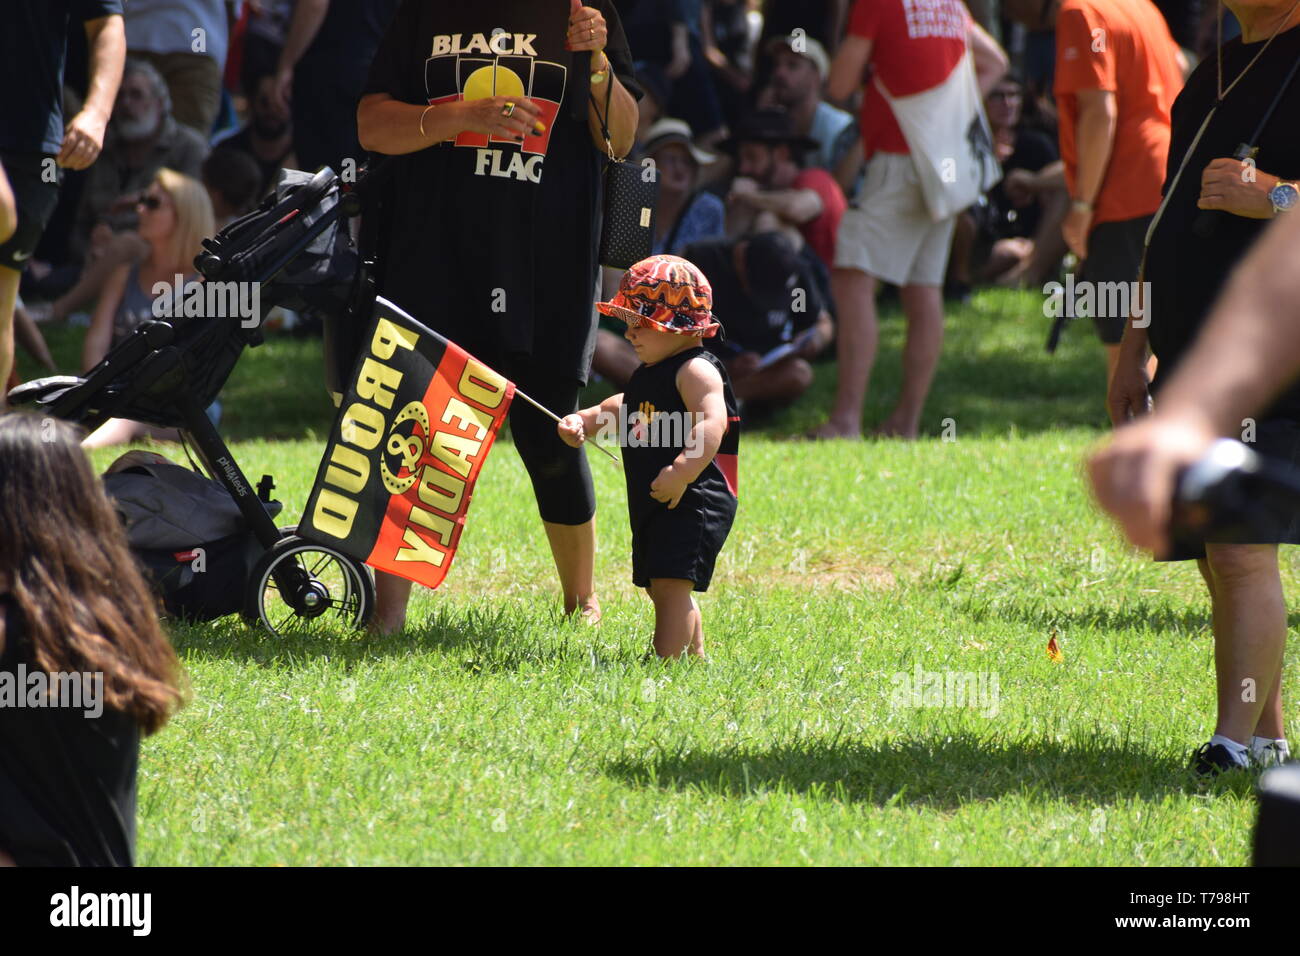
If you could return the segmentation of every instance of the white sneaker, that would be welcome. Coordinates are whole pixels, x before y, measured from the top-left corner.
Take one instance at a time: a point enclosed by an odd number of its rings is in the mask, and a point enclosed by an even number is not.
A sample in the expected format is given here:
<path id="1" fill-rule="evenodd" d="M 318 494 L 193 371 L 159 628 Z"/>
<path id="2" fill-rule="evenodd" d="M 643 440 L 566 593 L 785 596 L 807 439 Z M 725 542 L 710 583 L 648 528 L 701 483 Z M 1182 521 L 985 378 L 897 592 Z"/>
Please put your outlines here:
<path id="1" fill-rule="evenodd" d="M 1289 750 L 1285 750 L 1278 746 L 1276 742 L 1271 742 L 1258 747 L 1252 745 L 1249 752 L 1251 766 L 1263 769 L 1281 765 L 1289 759 Z"/>

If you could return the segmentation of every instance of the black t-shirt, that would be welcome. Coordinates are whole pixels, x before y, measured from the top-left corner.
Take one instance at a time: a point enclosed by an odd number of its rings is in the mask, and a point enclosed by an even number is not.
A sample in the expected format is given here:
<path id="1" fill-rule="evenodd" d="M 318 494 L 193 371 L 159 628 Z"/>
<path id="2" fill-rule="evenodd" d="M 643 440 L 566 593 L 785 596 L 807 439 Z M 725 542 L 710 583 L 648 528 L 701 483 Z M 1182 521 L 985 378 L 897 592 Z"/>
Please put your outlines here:
<path id="1" fill-rule="evenodd" d="M 683 0 L 614 0 L 625 34 L 630 38 L 633 59 L 638 62 L 646 61 L 665 64 L 672 58 L 672 25 L 687 23 L 687 12 Z"/>
<path id="2" fill-rule="evenodd" d="M 628 426 L 621 438 L 631 528 L 638 529 L 646 521 L 667 509 L 667 504 L 650 497 L 650 487 L 663 468 L 671 464 L 685 447 L 686 419 L 680 416 L 676 425 L 660 415 L 685 416 L 687 409 L 677 385 L 677 373 L 692 358 L 705 358 L 717 368 L 722 378 L 728 426 L 715 458 L 687 488 L 676 508 L 689 510 L 708 507 L 719 513 L 733 507 L 736 497 L 737 465 L 740 431 L 740 417 L 728 375 L 720 360 L 703 349 L 696 346 L 651 365 L 641 364 L 633 373 L 624 392 L 620 422 Z"/>
<path id="3" fill-rule="evenodd" d="M 989 209 L 988 232 L 996 238 L 1031 237 L 1036 233 L 1041 216 L 1041 207 L 1036 201 L 1021 209 L 1014 206 L 1006 195 L 1002 179 L 987 194 Z M 1021 126 L 1017 133 L 1013 152 L 1002 165 L 1004 172 L 1019 169 L 1037 172 L 1060 157 L 1055 144 L 1044 132 Z"/>
<path id="4" fill-rule="evenodd" d="M 136 776 L 140 738 L 139 728 L 129 716 L 105 707 L 98 717 L 87 716 L 83 710 L 64 707 L 0 706 L 0 846 L 21 866 L 129 866 L 133 864 L 136 809 Z M 4 649 L 0 654 L 0 679 L 16 683 L 20 675 L 34 673 L 33 652 L 18 610 L 9 599 L 0 596 L 0 612 L 5 615 Z"/>
<path id="5" fill-rule="evenodd" d="M 823 306 L 817 282 L 805 264 L 795 286 L 806 290 L 805 310 L 794 311 L 794 296 L 790 297 L 791 306 L 780 310 L 765 310 L 744 290 L 734 264 L 734 240 L 709 240 L 690 244 L 682 256 L 697 265 L 710 282 L 713 294 L 713 313 L 723 327 L 723 333 L 703 340 L 705 348 L 721 357 L 729 358 L 745 351 L 754 351 L 763 354 L 791 340 L 799 333 L 815 324 Z"/>
<path id="6" fill-rule="evenodd" d="M 381 293 L 479 358 L 510 375 L 524 357 L 553 377 L 586 381 L 595 329 L 593 310 L 604 154 L 596 149 L 586 124 L 591 54 L 564 50 L 569 8 L 567 0 L 496 0 L 450 5 L 420 0 L 404 0 L 376 54 L 364 92 L 383 92 L 407 103 L 443 103 L 474 96 L 522 92 L 542 108 L 549 131 L 517 144 L 470 133 L 397 159 L 383 192 L 386 209 L 380 213 Z M 610 0 L 590 0 L 608 21 L 607 55 L 621 82 L 637 97 L 627 43 Z"/>
<path id="7" fill-rule="evenodd" d="M 296 68 L 309 77 L 332 76 L 342 85 L 359 89 L 366 75 L 378 44 L 391 23 L 402 0 L 331 0 L 320 28 Z"/>
<path id="8" fill-rule="evenodd" d="M 0 58 L 10 85 L 6 95 L 0 98 L 0 149 L 21 152 L 59 153 L 64 135 L 64 118 L 62 112 L 63 87 L 68 32 L 70 23 L 80 29 L 83 22 L 123 12 L 121 0 L 15 0 L 4 5 L 0 17 Z"/>
<path id="9" fill-rule="evenodd" d="M 1203 216 L 1197 206 L 1203 170 L 1213 158 L 1231 158 L 1238 145 L 1249 140 L 1300 54 L 1300 26 L 1278 34 L 1270 47 L 1228 95 L 1211 120 L 1155 230 L 1147 255 L 1145 278 L 1151 283 L 1150 346 L 1159 359 L 1156 385 L 1166 381 L 1190 347 L 1232 271 L 1270 222 L 1214 211 Z M 1258 169 L 1292 182 L 1300 178 L 1300 79 L 1294 79 L 1255 145 L 1260 148 L 1255 159 Z M 1199 65 L 1174 103 L 1166 190 L 1217 95 L 1215 61 L 1212 56 Z M 1233 82 L 1261 48 L 1262 43 L 1244 44 L 1237 38 L 1223 46 L 1224 86 Z M 1300 418 L 1300 389 L 1294 387 L 1278 399 L 1271 412 Z"/>
<path id="10" fill-rule="evenodd" d="M 1192 49 L 1196 46 L 1197 34 L 1203 8 L 1203 0 L 1155 0 L 1155 4 L 1162 14 L 1175 41 L 1184 48 Z"/>

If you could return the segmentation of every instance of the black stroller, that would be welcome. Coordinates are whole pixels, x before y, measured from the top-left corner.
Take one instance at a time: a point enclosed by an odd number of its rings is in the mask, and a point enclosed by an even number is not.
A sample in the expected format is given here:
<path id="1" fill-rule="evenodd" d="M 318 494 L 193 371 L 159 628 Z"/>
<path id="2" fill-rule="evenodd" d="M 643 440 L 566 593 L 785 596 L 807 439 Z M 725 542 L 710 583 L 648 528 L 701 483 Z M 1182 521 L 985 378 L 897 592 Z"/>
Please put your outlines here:
<path id="1" fill-rule="evenodd" d="M 295 310 L 314 309 L 327 315 L 327 368 L 331 366 L 329 330 L 354 329 L 353 318 L 367 314 L 373 301 L 373 283 L 346 226 L 361 210 L 365 173 L 353 184 L 345 184 L 327 167 L 314 175 L 286 169 L 275 191 L 260 207 L 206 240 L 195 263 L 206 282 L 257 283 L 261 313 L 255 323 L 237 315 L 163 319 L 144 322 L 83 377 L 55 376 L 24 383 L 8 393 L 13 407 L 25 406 L 93 429 L 111 418 L 127 418 L 163 428 L 177 428 L 208 474 L 229 492 L 261 549 L 244 584 L 241 614 L 274 634 L 318 621 L 364 627 L 374 608 L 374 584 L 369 568 L 334 548 L 299 537 L 293 527 L 278 529 L 273 520 L 279 504 L 271 501 L 272 477 L 266 474 L 254 489 L 204 410 L 222 389 L 245 347 L 255 347 L 263 341 L 259 318 L 277 304 Z"/>

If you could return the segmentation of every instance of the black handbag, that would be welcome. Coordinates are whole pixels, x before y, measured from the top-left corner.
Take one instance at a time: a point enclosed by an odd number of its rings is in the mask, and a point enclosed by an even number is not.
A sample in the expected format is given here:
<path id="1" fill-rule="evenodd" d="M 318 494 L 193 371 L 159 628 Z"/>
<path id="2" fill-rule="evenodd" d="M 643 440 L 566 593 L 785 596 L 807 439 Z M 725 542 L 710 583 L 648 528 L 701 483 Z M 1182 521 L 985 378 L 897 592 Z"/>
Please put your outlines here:
<path id="1" fill-rule="evenodd" d="M 614 155 L 607 122 L 613 84 L 612 75 L 605 80 L 608 85 L 605 110 L 602 116 L 593 96 L 589 95 L 600 119 L 608 156 L 603 178 L 603 205 L 598 260 L 601 265 L 624 270 L 651 255 L 655 228 L 655 214 L 658 190 L 657 173 L 650 171 L 647 178 L 646 168 L 617 159 Z"/>

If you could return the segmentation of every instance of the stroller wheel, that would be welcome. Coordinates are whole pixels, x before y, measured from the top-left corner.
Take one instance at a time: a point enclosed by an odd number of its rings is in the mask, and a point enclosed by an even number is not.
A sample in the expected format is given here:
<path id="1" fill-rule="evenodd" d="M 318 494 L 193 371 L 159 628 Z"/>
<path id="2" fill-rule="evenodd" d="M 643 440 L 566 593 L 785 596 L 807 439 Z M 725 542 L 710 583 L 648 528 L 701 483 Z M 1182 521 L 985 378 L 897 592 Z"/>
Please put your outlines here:
<path id="1" fill-rule="evenodd" d="M 284 537 L 258 559 L 247 585 L 244 616 L 249 623 L 259 624 L 275 637 L 295 629 L 350 627 L 360 629 L 368 622 L 375 603 L 374 585 L 369 569 L 351 557 L 332 547 L 301 538 L 291 529 L 283 529 Z"/>

